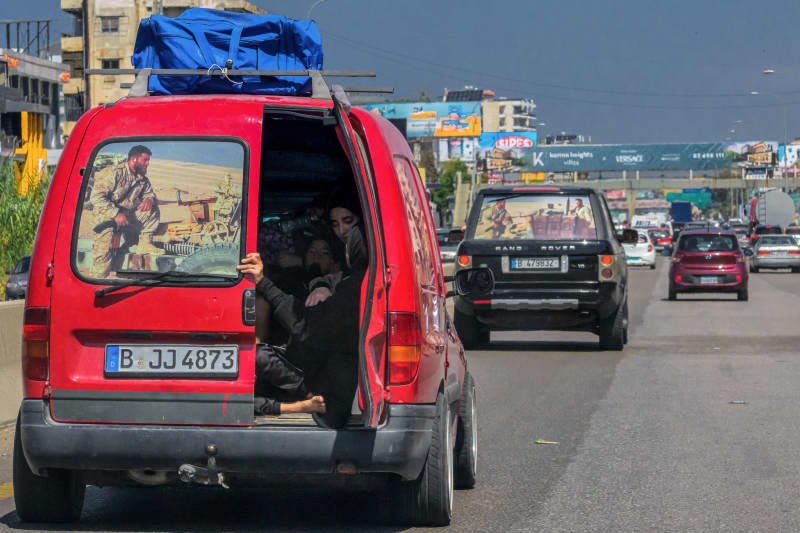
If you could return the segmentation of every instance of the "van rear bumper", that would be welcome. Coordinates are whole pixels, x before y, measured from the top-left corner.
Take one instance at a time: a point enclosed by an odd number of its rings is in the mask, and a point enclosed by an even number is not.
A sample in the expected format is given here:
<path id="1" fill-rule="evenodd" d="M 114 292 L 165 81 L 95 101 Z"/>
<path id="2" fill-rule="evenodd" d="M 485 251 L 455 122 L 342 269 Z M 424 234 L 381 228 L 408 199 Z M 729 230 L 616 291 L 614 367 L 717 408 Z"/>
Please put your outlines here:
<path id="1" fill-rule="evenodd" d="M 435 405 L 390 404 L 386 423 L 376 430 L 358 428 L 335 430 L 313 427 L 259 426 L 233 427 L 209 426 L 173 426 L 70 423 L 57 422 L 52 419 L 46 402 L 38 399 L 25 399 L 20 408 L 20 427 L 23 452 L 34 473 L 50 468 L 81 470 L 125 471 L 147 469 L 176 472 L 180 465 L 187 463 L 201 466 L 206 464 L 205 448 L 209 444 L 217 445 L 217 465 L 220 472 L 252 474 L 332 474 L 340 463 L 355 465 L 357 473 L 395 473 L 406 479 L 415 479 L 422 470 L 430 446 L 435 415 Z"/>

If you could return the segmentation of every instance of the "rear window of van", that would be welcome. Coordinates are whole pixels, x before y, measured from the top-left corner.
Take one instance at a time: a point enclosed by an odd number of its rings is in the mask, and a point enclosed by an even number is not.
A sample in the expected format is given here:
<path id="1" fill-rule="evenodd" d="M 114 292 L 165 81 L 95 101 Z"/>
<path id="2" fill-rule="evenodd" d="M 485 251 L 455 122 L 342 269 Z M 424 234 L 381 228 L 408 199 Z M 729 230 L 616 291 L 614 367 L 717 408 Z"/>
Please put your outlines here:
<path id="1" fill-rule="evenodd" d="M 488 195 L 483 197 L 478 220 L 471 238 L 476 239 L 523 240 L 521 239 L 548 240 L 597 239 L 596 222 L 589 197 L 580 195 L 510 195 Z"/>
<path id="2" fill-rule="evenodd" d="M 185 139 L 177 140 L 140 139 L 106 143 L 99 148 L 84 175 L 84 194 L 77 213 L 78 221 L 72 249 L 73 268 L 82 278 L 98 280 L 135 278 L 139 275 L 174 270 L 195 273 L 237 275 L 236 267 L 240 254 L 243 188 L 245 173 L 245 147 L 238 142 L 223 140 Z"/>

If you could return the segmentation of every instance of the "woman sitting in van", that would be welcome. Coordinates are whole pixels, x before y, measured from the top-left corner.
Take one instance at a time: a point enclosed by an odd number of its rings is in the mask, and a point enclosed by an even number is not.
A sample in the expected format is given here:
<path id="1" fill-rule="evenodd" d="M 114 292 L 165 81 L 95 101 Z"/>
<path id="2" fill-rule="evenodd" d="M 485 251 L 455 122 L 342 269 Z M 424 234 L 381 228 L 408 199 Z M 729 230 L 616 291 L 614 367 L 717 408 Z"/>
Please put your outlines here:
<path id="1" fill-rule="evenodd" d="M 304 303 L 315 283 L 319 284 L 327 275 L 337 275 L 341 270 L 344 260 L 340 258 L 342 254 L 335 253 L 333 244 L 323 235 L 313 236 L 307 244 L 303 254 L 301 266 L 291 266 L 283 268 L 273 275 L 267 274 L 282 291 L 293 296 Z M 262 339 L 274 345 L 286 344 L 288 338 L 288 332 L 280 325 L 270 320 L 271 308 L 264 298 L 258 297 L 256 301 L 258 322 L 256 335 L 260 343 Z"/>
<path id="2" fill-rule="evenodd" d="M 285 354 L 280 354 L 271 346 L 259 344 L 256 362 L 256 390 L 270 389 L 275 392 L 274 397 L 256 397 L 256 414 L 280 414 L 286 412 L 306 412 L 319 413 L 324 424 L 336 428 L 344 426 L 350 414 L 357 384 L 359 319 L 361 284 L 368 265 L 367 252 L 362 232 L 358 226 L 352 226 L 346 234 L 346 259 L 349 273 L 336 284 L 332 295 L 312 307 L 279 289 L 264 273 L 263 264 L 258 253 L 248 254 L 237 268 L 255 282 L 257 293 L 269 303 L 274 317 L 290 332 Z"/>

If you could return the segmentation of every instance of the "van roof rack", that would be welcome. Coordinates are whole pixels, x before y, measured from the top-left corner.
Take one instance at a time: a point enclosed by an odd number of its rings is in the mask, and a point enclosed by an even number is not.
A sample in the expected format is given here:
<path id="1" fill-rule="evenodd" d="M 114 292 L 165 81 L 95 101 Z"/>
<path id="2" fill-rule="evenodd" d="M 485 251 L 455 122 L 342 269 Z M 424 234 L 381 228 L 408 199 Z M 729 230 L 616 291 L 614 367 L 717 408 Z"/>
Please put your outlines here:
<path id="1" fill-rule="evenodd" d="M 140 97 L 149 96 L 149 76 L 155 75 L 196 76 L 200 75 L 225 77 L 232 76 L 306 76 L 312 79 L 312 98 L 332 99 L 335 93 L 339 101 L 345 93 L 394 93 L 394 88 L 348 87 L 342 87 L 338 85 L 328 86 L 324 77 L 353 77 L 372 78 L 376 77 L 376 72 L 302 70 L 284 70 L 200 69 L 165 69 L 144 68 L 140 69 L 86 69 L 86 75 L 135 75 L 135 81 L 130 84 L 120 84 L 121 88 L 130 88 L 128 97 Z"/>

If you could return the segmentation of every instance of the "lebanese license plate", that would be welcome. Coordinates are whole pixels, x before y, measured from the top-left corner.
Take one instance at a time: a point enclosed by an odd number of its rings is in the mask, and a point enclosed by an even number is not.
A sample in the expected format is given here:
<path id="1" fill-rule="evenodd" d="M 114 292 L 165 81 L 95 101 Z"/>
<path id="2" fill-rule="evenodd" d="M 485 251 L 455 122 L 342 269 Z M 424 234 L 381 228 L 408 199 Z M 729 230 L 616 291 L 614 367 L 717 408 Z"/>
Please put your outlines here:
<path id="1" fill-rule="evenodd" d="M 511 258 L 511 270 L 560 270 L 560 259 L 557 257 L 537 257 L 535 258 Z"/>
<path id="2" fill-rule="evenodd" d="M 718 282 L 718 277 L 714 276 L 702 276 L 700 279 L 700 283 L 703 284 L 717 284 Z"/>
<path id="3" fill-rule="evenodd" d="M 128 345 L 119 345 L 106 345 L 105 354 L 104 373 L 106 377 L 119 378 L 236 378 L 238 374 L 238 345 L 146 345 L 142 344 Z"/>

